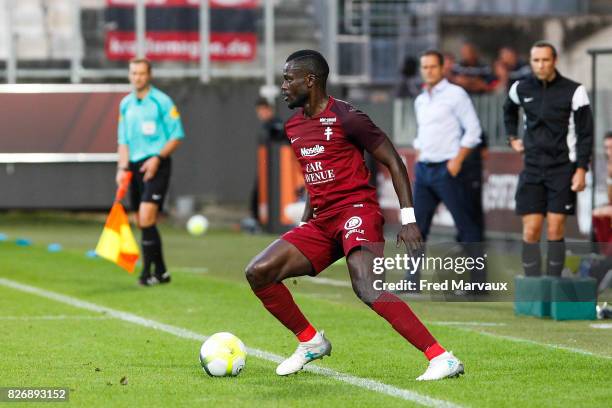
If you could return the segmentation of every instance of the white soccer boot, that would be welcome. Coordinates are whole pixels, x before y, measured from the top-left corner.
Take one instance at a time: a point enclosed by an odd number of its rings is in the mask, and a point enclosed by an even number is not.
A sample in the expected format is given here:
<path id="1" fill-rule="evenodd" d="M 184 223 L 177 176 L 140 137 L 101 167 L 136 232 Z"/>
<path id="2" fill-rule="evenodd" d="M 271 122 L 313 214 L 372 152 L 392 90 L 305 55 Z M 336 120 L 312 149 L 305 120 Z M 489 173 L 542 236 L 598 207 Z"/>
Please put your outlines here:
<path id="1" fill-rule="evenodd" d="M 304 365 L 315 360 L 331 355 L 332 345 L 325 337 L 323 331 L 315 333 L 317 334 L 308 342 L 300 342 L 295 352 L 278 366 L 276 370 L 277 375 L 283 376 L 295 373 L 303 369 Z"/>
<path id="2" fill-rule="evenodd" d="M 465 373 L 463 363 L 452 354 L 452 352 L 444 352 L 444 353 L 436 357 L 431 360 L 427 369 L 424 373 L 415 380 L 420 381 L 425 381 L 440 380 L 440 379 L 457 377 Z"/>

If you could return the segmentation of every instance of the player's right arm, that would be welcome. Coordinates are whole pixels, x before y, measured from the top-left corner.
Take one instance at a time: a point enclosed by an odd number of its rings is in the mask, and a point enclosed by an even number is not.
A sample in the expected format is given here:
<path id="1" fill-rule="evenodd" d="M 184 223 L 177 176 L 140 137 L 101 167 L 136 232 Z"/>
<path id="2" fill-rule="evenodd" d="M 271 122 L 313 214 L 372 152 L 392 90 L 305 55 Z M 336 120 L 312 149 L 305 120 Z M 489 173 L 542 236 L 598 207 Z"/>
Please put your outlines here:
<path id="1" fill-rule="evenodd" d="M 503 108 L 504 114 L 504 121 L 509 145 L 517 152 L 522 153 L 524 150 L 523 142 L 518 136 L 518 126 L 519 118 L 520 100 L 518 94 L 518 89 L 519 81 L 516 81 L 511 87 L 507 98 Z"/>
<path id="2" fill-rule="evenodd" d="M 302 216 L 301 223 L 306 223 L 311 219 L 313 215 L 313 211 L 310 202 L 310 197 L 308 193 L 305 193 L 306 197 L 305 206 L 304 212 Z"/>
<path id="3" fill-rule="evenodd" d="M 421 249 L 423 245 L 422 236 L 414 218 L 414 214 L 411 187 L 406 168 L 401 158 L 390 140 L 385 136 L 383 142 L 372 151 L 370 152 L 376 160 L 387 167 L 391 175 L 393 185 L 399 200 L 400 206 L 402 213 L 402 226 L 397 236 L 396 244 L 399 248 L 400 243 L 403 242 L 409 250 L 417 250 Z M 412 219 L 404 220 L 404 210 L 412 210 Z"/>
<path id="4" fill-rule="evenodd" d="M 346 117 L 344 128 L 353 141 L 368 152 L 380 163 L 387 167 L 391 175 L 392 182 L 400 203 L 402 227 L 397 235 L 396 246 L 403 242 L 409 250 L 413 249 L 418 250 L 423 246 L 422 236 L 414 218 L 414 212 L 411 188 L 406 167 L 394 146 L 384 132 L 375 125 L 367 115 L 360 111 L 354 110 Z"/>

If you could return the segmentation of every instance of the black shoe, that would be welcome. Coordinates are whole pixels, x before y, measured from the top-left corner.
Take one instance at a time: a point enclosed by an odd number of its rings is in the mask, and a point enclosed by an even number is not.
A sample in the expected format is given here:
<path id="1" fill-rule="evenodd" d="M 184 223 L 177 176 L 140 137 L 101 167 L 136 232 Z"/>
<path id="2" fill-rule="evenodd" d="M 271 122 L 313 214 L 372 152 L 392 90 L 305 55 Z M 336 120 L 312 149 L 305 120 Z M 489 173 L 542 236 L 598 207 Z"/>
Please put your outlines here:
<path id="1" fill-rule="evenodd" d="M 168 271 L 166 271 L 161 275 L 157 275 L 157 274 L 153 277 L 149 279 L 149 282 L 155 282 L 152 284 L 166 284 L 171 282 L 171 277 Z"/>
<path id="2" fill-rule="evenodd" d="M 151 274 L 149 270 L 145 270 L 143 267 L 143 270 L 142 270 L 137 283 L 140 286 L 149 286 L 148 281 L 150 278 Z"/>

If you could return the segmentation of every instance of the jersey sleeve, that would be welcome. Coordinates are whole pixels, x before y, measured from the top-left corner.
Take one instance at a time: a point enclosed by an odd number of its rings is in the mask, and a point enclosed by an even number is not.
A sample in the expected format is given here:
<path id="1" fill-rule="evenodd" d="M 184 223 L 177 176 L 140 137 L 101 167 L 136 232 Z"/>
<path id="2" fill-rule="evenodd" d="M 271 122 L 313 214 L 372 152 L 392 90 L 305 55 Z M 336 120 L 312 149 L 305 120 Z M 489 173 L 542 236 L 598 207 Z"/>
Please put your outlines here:
<path id="1" fill-rule="evenodd" d="M 177 108 L 172 99 L 168 98 L 163 102 L 163 107 L 162 118 L 167 135 L 168 139 L 172 140 L 175 139 L 181 139 L 185 137 L 184 131 L 182 123 L 180 114 Z"/>
<path id="2" fill-rule="evenodd" d="M 572 109 L 576 128 L 577 138 L 577 166 L 581 168 L 588 169 L 592 154 L 593 137 L 594 129 L 593 118 L 590 103 L 586 89 L 582 84 L 575 91 L 572 100 Z"/>
<path id="3" fill-rule="evenodd" d="M 511 87 L 503 107 L 504 117 L 504 123 L 507 135 L 510 136 L 518 136 L 518 128 L 519 116 L 520 100 L 518 92 L 519 81 L 516 81 Z"/>
<path id="4" fill-rule="evenodd" d="M 348 138 L 355 142 L 359 146 L 363 148 L 369 152 L 373 152 L 378 146 L 382 144 L 387 137 L 385 133 L 373 123 L 369 116 L 362 112 L 356 109 L 350 111 L 346 116 L 343 126 Z"/>

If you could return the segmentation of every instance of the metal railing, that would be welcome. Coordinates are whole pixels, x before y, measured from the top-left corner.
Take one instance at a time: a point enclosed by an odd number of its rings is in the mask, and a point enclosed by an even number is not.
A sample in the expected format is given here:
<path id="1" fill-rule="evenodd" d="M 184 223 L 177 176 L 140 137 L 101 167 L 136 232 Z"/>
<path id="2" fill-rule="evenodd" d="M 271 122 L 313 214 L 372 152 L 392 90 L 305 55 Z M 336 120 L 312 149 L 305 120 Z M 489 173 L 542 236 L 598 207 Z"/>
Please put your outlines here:
<path id="1" fill-rule="evenodd" d="M 525 16 L 568 15 L 584 13 L 588 11 L 591 1 L 589 0 L 538 0 L 538 1 L 526 0 L 438 0 L 441 12 L 445 14 L 462 15 L 502 15 Z"/>
<path id="2" fill-rule="evenodd" d="M 506 138 L 503 121 L 503 106 L 506 96 L 502 94 L 490 94 L 486 95 L 476 95 L 472 96 L 472 100 L 483 131 L 487 133 L 489 147 L 507 148 Z M 393 115 L 393 132 L 394 142 L 401 146 L 412 146 L 417 133 L 416 115 L 414 109 L 414 99 L 410 98 L 394 100 L 392 105 Z"/>
<path id="3" fill-rule="evenodd" d="M 70 43 L 66 51 L 70 53 L 69 58 L 49 59 L 42 61 L 25 61 L 19 58 L 17 47 L 18 34 L 12 12 L 20 0 L 5 0 L 0 4 L 7 23 L 0 26 L 6 39 L 6 61 L 5 68 L 0 70 L 0 75 L 10 84 L 26 79 L 68 80 L 74 84 L 87 80 L 94 80 L 126 78 L 126 69 L 109 63 L 101 67 L 84 67 L 84 43 L 82 21 L 84 7 L 80 0 L 63 0 L 70 8 Z M 264 93 L 274 94 L 276 88 L 274 84 L 274 12 L 275 0 L 261 0 L 263 11 L 262 23 L 263 31 L 262 39 L 263 51 L 254 63 L 226 64 L 211 64 L 209 41 L 210 37 L 210 0 L 199 0 L 199 32 L 200 38 L 199 61 L 194 63 L 160 64 L 155 73 L 156 77 L 165 78 L 198 78 L 205 84 L 215 77 L 232 78 L 264 78 L 265 84 Z M 144 56 L 146 48 L 146 0 L 134 0 L 134 24 L 136 56 Z"/>
<path id="4" fill-rule="evenodd" d="M 396 82 L 399 68 L 406 55 L 417 55 L 419 51 L 437 46 L 438 40 L 438 17 L 437 0 L 335 0 L 326 2 L 328 13 L 323 17 L 327 19 L 328 34 L 325 47 L 331 57 L 332 81 L 345 84 L 388 84 Z"/>

